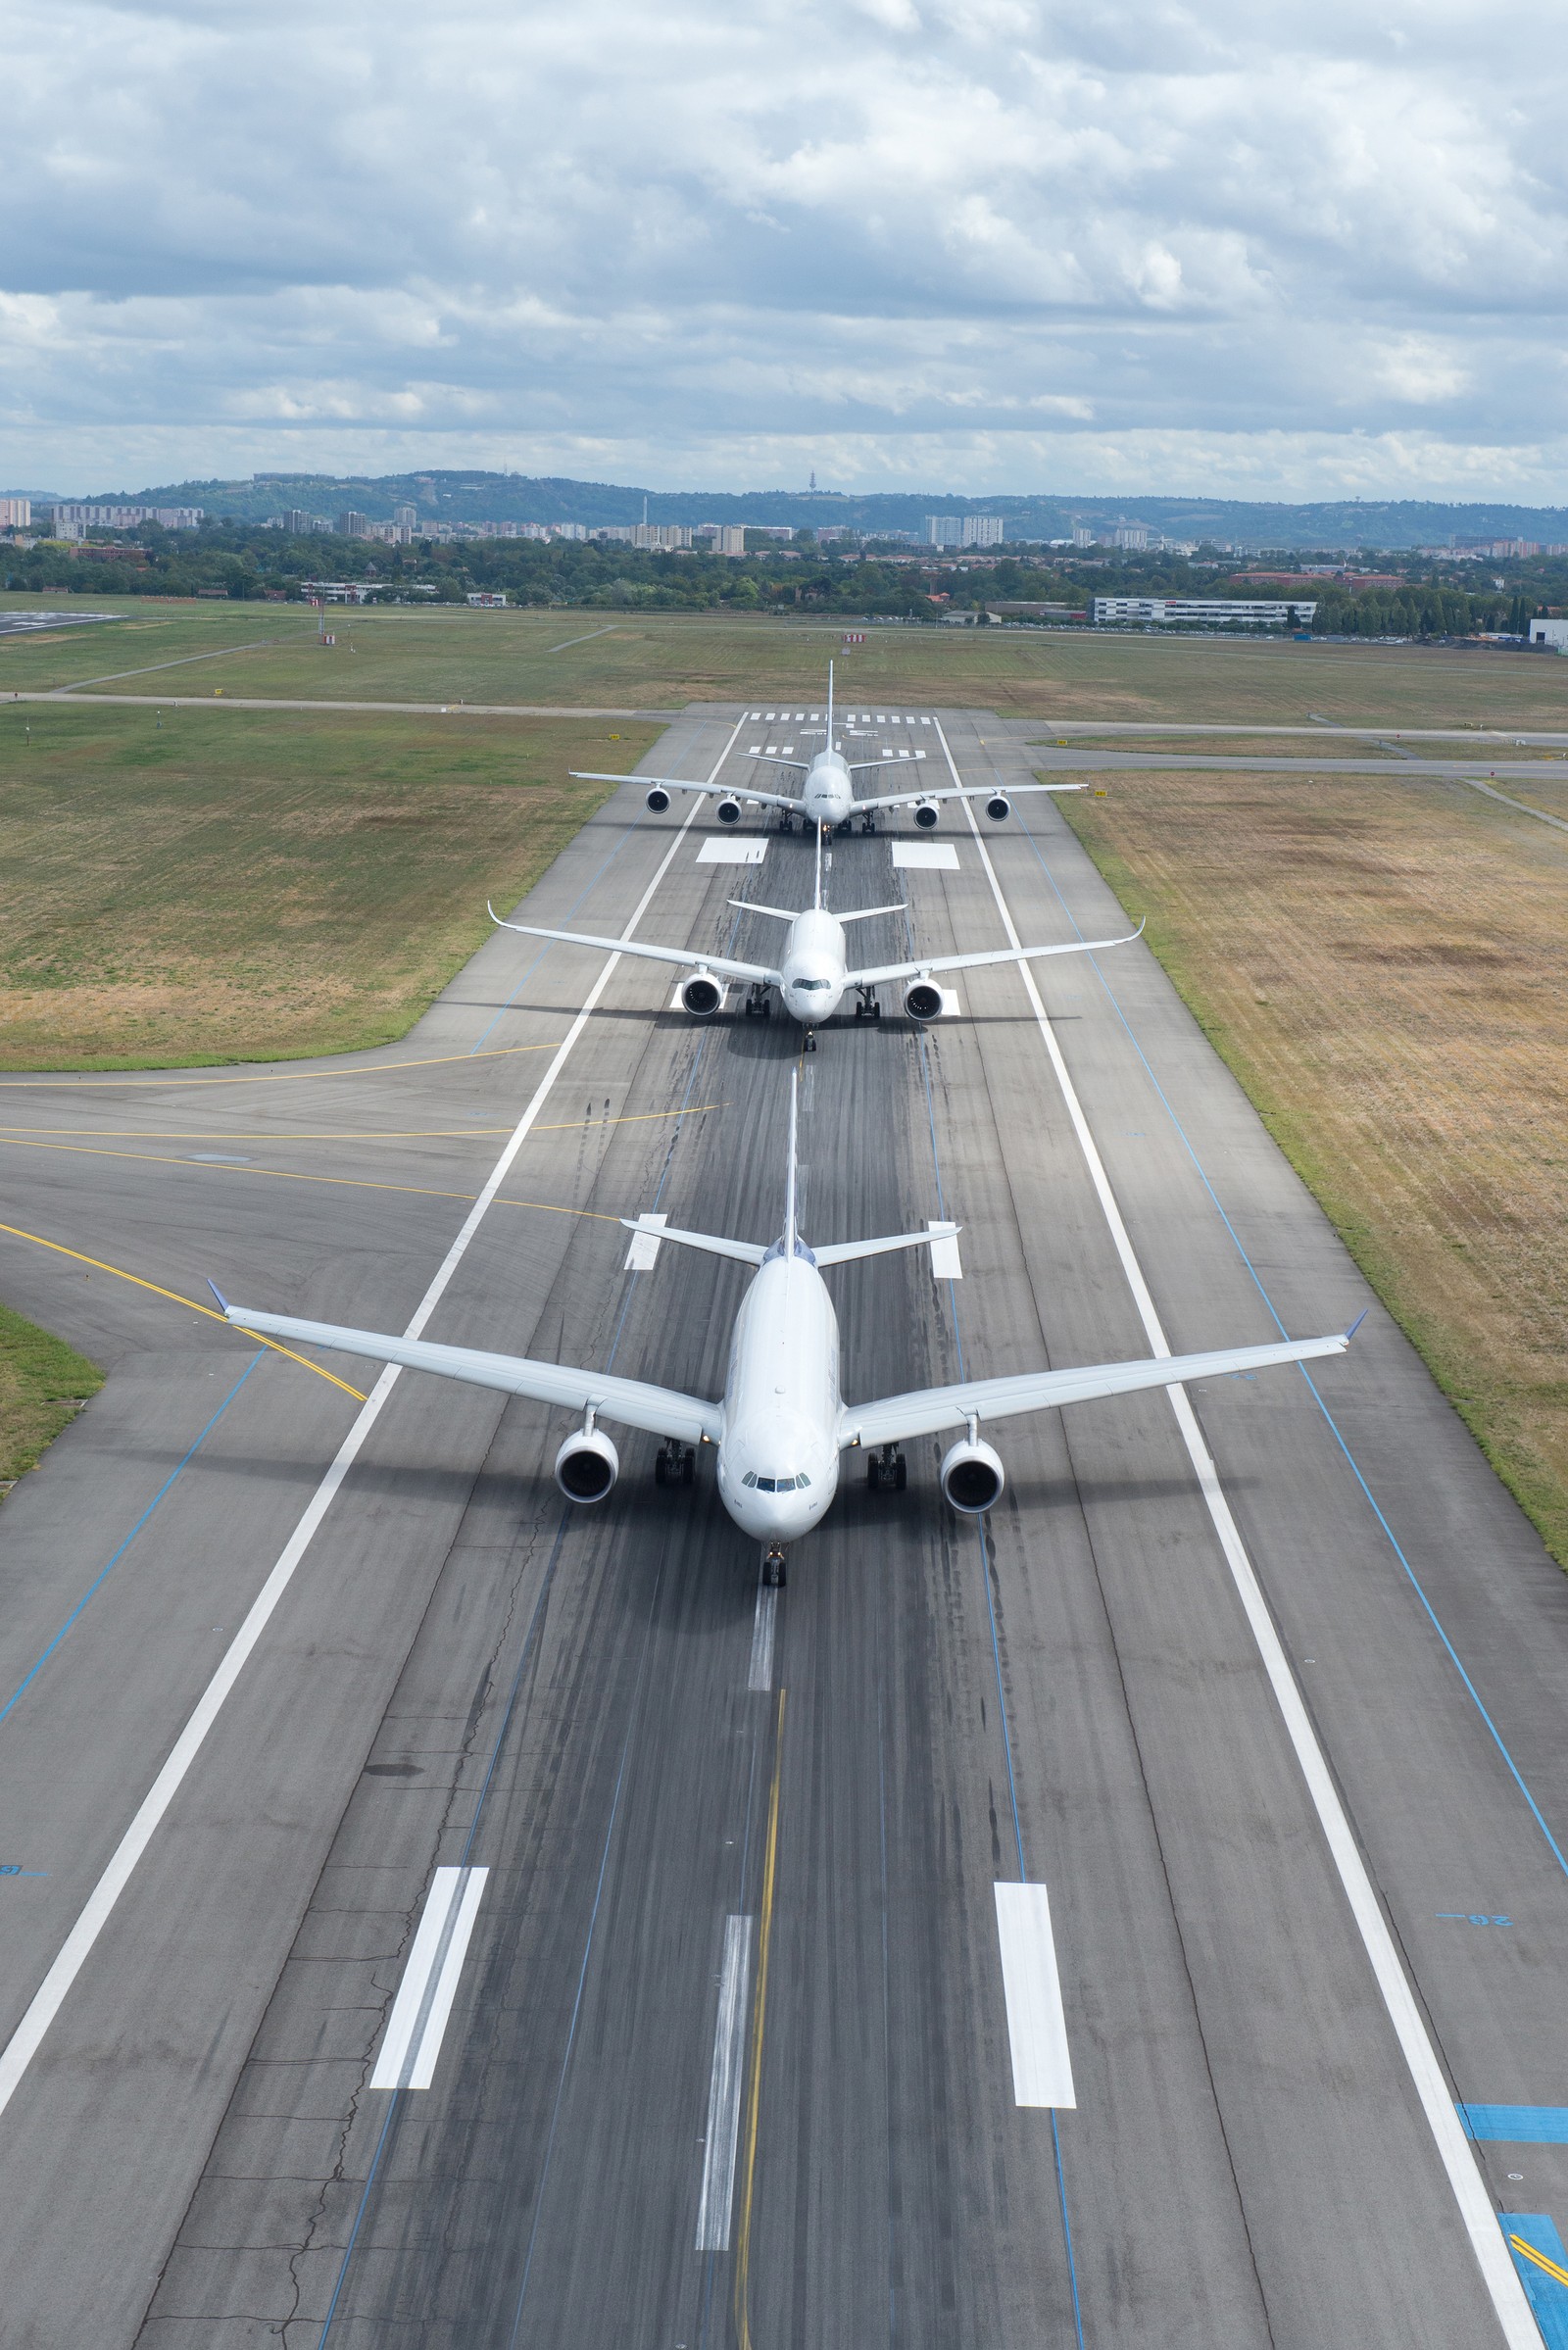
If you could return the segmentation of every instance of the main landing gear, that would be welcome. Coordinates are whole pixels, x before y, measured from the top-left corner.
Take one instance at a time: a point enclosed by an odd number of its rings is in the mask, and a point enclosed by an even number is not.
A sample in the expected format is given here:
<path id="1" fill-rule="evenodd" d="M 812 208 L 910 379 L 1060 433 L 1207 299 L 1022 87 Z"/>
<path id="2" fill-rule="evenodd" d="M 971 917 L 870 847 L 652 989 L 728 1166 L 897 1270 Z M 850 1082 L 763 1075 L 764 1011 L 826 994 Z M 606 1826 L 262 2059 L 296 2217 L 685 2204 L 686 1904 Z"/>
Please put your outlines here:
<path id="1" fill-rule="evenodd" d="M 867 1487 L 874 1492 L 904 1492 L 906 1487 L 906 1462 L 898 1444 L 886 1444 L 874 1450 L 867 1456 Z"/>
<path id="2" fill-rule="evenodd" d="M 750 987 L 744 1006 L 745 1016 L 770 1017 L 773 1006 L 771 989 L 766 982 L 753 982 Z"/>
<path id="3" fill-rule="evenodd" d="M 764 1588 L 781 1589 L 786 1586 L 786 1557 L 782 1547 L 775 1544 L 764 1552 L 761 1564 L 761 1581 Z"/>
<path id="4" fill-rule="evenodd" d="M 792 834 L 794 829 L 794 819 L 792 813 L 786 809 L 780 815 L 777 830 L 783 834 Z"/>
<path id="5" fill-rule="evenodd" d="M 862 835 L 874 835 L 876 831 L 876 825 L 874 813 L 868 811 L 861 817 L 860 828 Z"/>
<path id="6" fill-rule="evenodd" d="M 847 817 L 838 823 L 835 829 L 838 837 L 845 838 L 851 835 L 853 828 L 853 818 Z"/>
<path id="7" fill-rule="evenodd" d="M 695 1447 L 671 1439 L 661 1445 L 655 1460 L 655 1482 L 657 1487 L 691 1486 L 695 1478 Z"/>
<path id="8" fill-rule="evenodd" d="M 858 990 L 859 999 L 857 1004 L 855 1014 L 856 1020 L 866 1019 L 879 1020 L 882 1015 L 882 1006 L 873 987 L 865 987 Z"/>

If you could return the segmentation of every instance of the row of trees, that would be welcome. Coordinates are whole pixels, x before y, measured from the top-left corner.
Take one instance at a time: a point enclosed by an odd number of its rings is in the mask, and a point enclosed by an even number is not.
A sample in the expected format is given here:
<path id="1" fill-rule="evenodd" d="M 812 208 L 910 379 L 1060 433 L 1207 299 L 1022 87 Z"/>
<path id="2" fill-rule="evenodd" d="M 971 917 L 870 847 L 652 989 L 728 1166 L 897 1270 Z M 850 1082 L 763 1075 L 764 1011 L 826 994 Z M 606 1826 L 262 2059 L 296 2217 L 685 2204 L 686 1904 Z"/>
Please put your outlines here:
<path id="1" fill-rule="evenodd" d="M 1095 593 L 1274 594 L 1265 582 L 1217 581 L 1213 571 L 1169 556 L 1085 563 L 1003 555 L 991 561 L 938 557 L 919 564 L 804 543 L 790 552 L 725 559 L 699 552 L 678 555 L 579 542 L 478 540 L 401 547 L 319 534 L 296 539 L 250 523 L 207 522 L 199 532 L 170 533 L 148 524 L 122 546 L 80 551 L 42 542 L 2 559 L 6 588 L 54 593 L 299 599 L 307 578 L 363 580 L 387 599 L 460 604 L 471 592 L 504 590 L 515 604 L 635 611 L 755 610 L 934 620 L 995 602 L 1053 601 L 1083 609 Z M 1331 579 L 1315 585 L 1317 634 L 1431 638 L 1498 630 L 1524 634 L 1537 604 L 1521 592 L 1463 589 L 1433 580 L 1360 591 Z"/>

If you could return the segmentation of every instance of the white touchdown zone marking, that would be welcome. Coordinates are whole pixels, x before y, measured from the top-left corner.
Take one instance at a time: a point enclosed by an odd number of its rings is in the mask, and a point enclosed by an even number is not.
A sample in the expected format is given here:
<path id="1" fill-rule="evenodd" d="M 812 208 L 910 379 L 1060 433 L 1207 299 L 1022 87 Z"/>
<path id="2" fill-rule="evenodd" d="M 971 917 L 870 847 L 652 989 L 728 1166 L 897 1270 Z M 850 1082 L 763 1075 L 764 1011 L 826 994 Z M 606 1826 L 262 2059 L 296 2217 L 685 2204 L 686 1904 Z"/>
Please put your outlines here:
<path id="1" fill-rule="evenodd" d="M 712 865 L 760 865 L 766 857 L 767 843 L 765 838 L 750 837 L 739 839 L 713 836 L 705 840 L 697 855 L 696 863 Z"/>
<path id="2" fill-rule="evenodd" d="M 658 1231 L 644 1229 L 634 1234 L 623 1265 L 623 1270 L 641 1272 L 651 1270 L 655 1266 L 662 1244 Z M 645 1227 L 663 1227 L 667 1222 L 667 1213 L 648 1213 L 641 1219 Z"/>
<path id="3" fill-rule="evenodd" d="M 738 2136 L 754 1919 L 747 1914 L 727 1917 L 711 2066 L 706 2138 L 695 2247 L 699 2252 L 728 2250 Z"/>
<path id="4" fill-rule="evenodd" d="M 951 842 L 930 842 L 895 839 L 892 850 L 892 860 L 895 868 L 956 871 L 959 869 L 959 860 L 956 849 Z"/>
<path id="5" fill-rule="evenodd" d="M 1322 1750 L 1186 1391 L 1177 1385 L 1165 1391 L 1366 1952 L 1509 2350 L 1541 2350 L 1541 2336 L 1469 2143 L 1463 2134 L 1446 2080 Z M 1172 1352 L 1029 964 L 1017 966 L 1152 1354 Z M 1021 944 L 969 801 L 961 805 L 1010 945 Z M 935 728 L 955 783 L 961 782 L 939 720 Z"/>
<path id="6" fill-rule="evenodd" d="M 931 1268 L 934 1281 L 955 1280 L 963 1278 L 956 1235 L 947 1235 L 930 1242 Z M 935 1231 L 939 1230 L 938 1224 L 928 1219 L 928 1230 Z"/>
<path id="7" fill-rule="evenodd" d="M 1076 2098 L 1046 1885 L 998 1881 L 994 1890 L 1016 2104 L 1021 2107 L 1076 2109 Z"/>
<path id="8" fill-rule="evenodd" d="M 437 1867 L 369 2084 L 372 2089 L 429 2089 L 487 1875 L 488 1867 Z"/>
<path id="9" fill-rule="evenodd" d="M 295 1573 L 342 1482 L 358 1457 L 399 1377 L 399 1366 L 388 1366 L 378 1379 L 149 1790 L 131 1820 L 0 2056 L 0 2113 L 4 2112 L 191 1766 Z M 609 956 L 549 1064 L 504 1151 L 444 1258 L 404 1335 L 419 1337 L 449 1285 L 618 963 L 618 954 Z M 632 936 L 703 804 L 696 799 L 621 934 Z M 709 779 L 715 777 L 745 721 L 738 719 Z"/>

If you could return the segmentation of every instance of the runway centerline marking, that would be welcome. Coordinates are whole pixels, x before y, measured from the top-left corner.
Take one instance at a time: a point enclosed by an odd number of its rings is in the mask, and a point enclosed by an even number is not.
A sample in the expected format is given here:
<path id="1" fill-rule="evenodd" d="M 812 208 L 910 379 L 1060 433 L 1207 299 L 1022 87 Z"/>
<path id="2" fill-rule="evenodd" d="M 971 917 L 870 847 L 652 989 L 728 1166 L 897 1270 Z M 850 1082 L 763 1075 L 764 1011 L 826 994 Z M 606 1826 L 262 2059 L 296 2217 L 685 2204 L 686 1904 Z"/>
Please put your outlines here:
<path id="1" fill-rule="evenodd" d="M 373 2089 L 429 2089 L 488 1871 L 485 1866 L 445 1866 L 437 1868 L 368 2085 Z"/>
<path id="2" fill-rule="evenodd" d="M 726 2251 L 729 2246 L 734 2180 L 738 2145 L 754 1920 L 748 1915 L 730 1915 L 726 1922 L 711 2064 L 706 2138 L 695 2246 L 697 2251 Z"/>
<path id="3" fill-rule="evenodd" d="M 749 1664 L 748 1687 L 750 1691 L 766 1692 L 771 1689 L 778 1591 L 763 1582 L 760 1571 Z"/>
<path id="4" fill-rule="evenodd" d="M 752 2031 L 752 2049 L 747 2102 L 746 2146 L 740 2235 L 735 2271 L 734 2305 L 739 2350 L 753 2350 L 749 2319 L 749 2261 L 754 2196 L 770 1936 L 775 1891 L 779 1808 L 786 1700 L 786 1690 L 778 1691 L 775 1725 L 775 1754 L 770 1788 L 760 1925 L 760 1950 Z"/>
<path id="5" fill-rule="evenodd" d="M 116 1908 L 153 1836 L 183 1782 L 397 1383 L 399 1366 L 389 1364 L 373 1387 L 251 1608 L 7 2043 L 0 2055 L 0 2114 L 7 2108 L 78 1974 Z M 450 1247 L 403 1335 L 416 1340 L 439 1304 L 565 1063 L 621 959 L 617 952 L 609 956 L 559 1047 L 480 1195 Z M 675 835 L 621 935 L 629 938 L 673 862 L 702 804 L 699 800 Z"/>
<path id="6" fill-rule="evenodd" d="M 1509 2350 L 1540 2350 L 1540 2336 L 1513 2261 L 1500 2239 L 1486 2187 L 1453 2107 L 1448 2088 L 1297 1682 L 1185 1388 L 1166 1389 L 1177 1425 L 1378 1985 Z M 1152 1355 L 1170 1356 L 1170 1346 L 1029 965 L 1016 966 Z M 1022 944 L 969 802 L 959 802 L 1010 945 Z M 962 783 L 940 721 L 936 730 L 955 783 Z"/>

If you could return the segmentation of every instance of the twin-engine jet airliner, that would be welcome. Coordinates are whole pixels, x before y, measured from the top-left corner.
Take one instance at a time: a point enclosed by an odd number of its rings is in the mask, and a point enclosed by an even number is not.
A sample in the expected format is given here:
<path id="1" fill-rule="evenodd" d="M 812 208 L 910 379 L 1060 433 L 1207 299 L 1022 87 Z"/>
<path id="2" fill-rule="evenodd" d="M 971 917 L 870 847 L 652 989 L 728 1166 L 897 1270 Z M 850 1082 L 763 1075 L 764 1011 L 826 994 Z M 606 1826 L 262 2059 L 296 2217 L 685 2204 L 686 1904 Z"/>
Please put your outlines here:
<path id="1" fill-rule="evenodd" d="M 903 904 L 834 914 L 823 907 L 821 833 L 817 832 L 813 907 L 796 913 L 749 901 L 729 901 L 741 912 L 759 913 L 791 926 L 778 968 L 712 954 L 566 932 L 503 920 L 488 906 L 493 923 L 523 935 L 673 964 L 692 973 L 678 989 L 683 1009 L 699 1020 L 712 1017 L 724 1004 L 729 980 L 750 983 L 745 1012 L 770 1014 L 775 988 L 787 1011 L 806 1028 L 805 1050 L 815 1051 L 815 1028 L 834 1016 L 849 990 L 858 991 L 856 1017 L 880 1018 L 882 1007 L 876 990 L 881 983 L 905 982 L 904 1010 L 914 1021 L 925 1023 L 941 1015 L 945 996 L 934 975 L 988 965 L 1017 963 L 1062 954 L 1091 953 L 1132 942 L 1144 928 L 1121 938 L 930 956 L 850 970 L 845 924 L 906 911 Z"/>
<path id="2" fill-rule="evenodd" d="M 664 777 L 635 779 L 648 784 L 645 806 L 656 814 L 668 810 L 672 792 L 717 797 L 716 818 L 726 826 L 739 822 L 747 802 L 780 810 L 784 829 L 791 829 L 794 817 L 847 834 L 858 816 L 863 833 L 874 832 L 877 812 L 909 808 L 919 828 L 930 830 L 939 822 L 939 803 L 957 800 L 982 801 L 988 818 L 1001 822 L 1011 813 L 1010 792 L 1077 792 L 1082 785 L 1035 783 L 1012 787 L 949 785 L 857 799 L 853 777 L 858 773 L 903 762 L 887 759 L 848 762 L 838 747 L 833 707 L 833 670 L 830 662 L 825 730 L 809 726 L 806 732 L 825 731 L 825 747 L 809 760 L 774 754 L 753 754 L 767 762 L 807 771 L 800 795 L 770 794 L 748 785 L 743 793 L 710 783 Z M 577 779 L 624 783 L 626 776 L 571 770 Z"/>
<path id="3" fill-rule="evenodd" d="M 249 1331 L 429 1372 L 582 1412 L 584 1422 L 560 1444 L 555 1479 L 570 1501 L 593 1504 L 609 1495 L 619 1472 L 618 1450 L 598 1423 L 605 1419 L 662 1437 L 655 1481 L 690 1484 L 698 1444 L 716 1447 L 718 1493 L 731 1519 L 762 1545 L 764 1582 L 783 1584 L 787 1545 L 818 1525 L 836 1494 L 843 1452 L 861 1448 L 873 1490 L 905 1488 L 904 1442 L 946 1429 L 963 1431 L 943 1457 L 939 1475 L 944 1495 L 956 1512 L 980 1516 L 999 1500 L 1004 1486 L 1004 1461 L 980 1432 L 982 1424 L 1069 1403 L 1342 1353 L 1354 1332 L 1164 1357 L 976 1379 L 849 1405 L 840 1396 L 840 1334 L 822 1269 L 953 1237 L 960 1227 L 945 1222 L 919 1232 L 810 1248 L 797 1227 L 797 1093 L 793 1077 L 783 1230 L 771 1247 L 667 1227 L 646 1218 L 621 1221 L 662 1241 L 748 1263 L 757 1269 L 733 1324 L 724 1395 L 714 1401 L 612 1374 L 261 1312 L 231 1304 L 210 1284 L 229 1322 Z"/>

